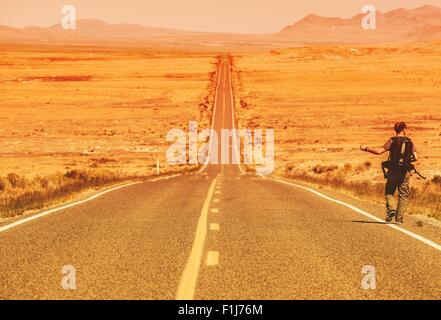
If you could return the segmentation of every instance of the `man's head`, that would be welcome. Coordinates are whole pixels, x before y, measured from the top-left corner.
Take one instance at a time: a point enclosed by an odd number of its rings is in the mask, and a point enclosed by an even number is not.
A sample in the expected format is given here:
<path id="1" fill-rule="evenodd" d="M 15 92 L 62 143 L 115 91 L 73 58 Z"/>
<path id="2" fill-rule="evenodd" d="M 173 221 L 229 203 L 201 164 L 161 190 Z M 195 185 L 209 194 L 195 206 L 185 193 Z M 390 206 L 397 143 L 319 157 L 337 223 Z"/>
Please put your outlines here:
<path id="1" fill-rule="evenodd" d="M 407 126 L 405 122 L 400 122 L 396 123 L 394 127 L 395 131 L 398 134 L 396 135 L 401 134 L 405 134 L 405 130 L 407 129 Z"/>

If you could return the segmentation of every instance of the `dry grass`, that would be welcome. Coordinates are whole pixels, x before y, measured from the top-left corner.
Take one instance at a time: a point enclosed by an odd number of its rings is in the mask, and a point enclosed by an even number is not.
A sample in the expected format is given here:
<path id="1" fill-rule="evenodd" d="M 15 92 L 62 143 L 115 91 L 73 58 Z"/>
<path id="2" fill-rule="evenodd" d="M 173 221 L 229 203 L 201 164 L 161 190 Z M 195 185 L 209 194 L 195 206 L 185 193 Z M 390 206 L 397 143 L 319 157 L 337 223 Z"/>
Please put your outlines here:
<path id="1" fill-rule="evenodd" d="M 373 182 L 370 180 L 354 180 L 353 176 L 358 174 L 362 171 L 367 171 L 368 169 L 361 166 L 354 168 L 348 164 L 346 164 L 342 167 L 335 165 L 324 167 L 320 165 L 312 169 L 312 172 L 306 172 L 302 170 L 297 170 L 292 166 L 287 166 L 285 177 L 291 178 L 313 184 L 329 187 L 375 203 L 382 203 L 384 199 L 385 182 Z M 420 214 L 441 220 L 441 176 L 435 176 L 430 180 L 412 187 L 411 186 L 410 203 L 408 211 L 409 214 Z M 317 168 L 323 169 L 318 171 Z"/>
<path id="2" fill-rule="evenodd" d="M 147 180 L 150 176 L 131 175 L 121 171 L 101 170 L 70 170 L 63 173 L 57 173 L 47 176 L 36 176 L 32 179 L 28 179 L 12 172 L 5 177 L 0 177 L 0 218 L 12 217 L 22 214 L 27 211 L 43 209 L 65 201 L 74 199 L 82 193 L 101 189 L 113 185 L 128 182 Z M 183 165 L 168 171 L 166 174 L 181 172 L 192 171 L 197 168 L 189 166 Z"/>
<path id="3" fill-rule="evenodd" d="M 110 171 L 86 171 L 72 170 L 62 174 L 56 174 L 49 176 L 37 176 L 31 180 L 13 173 L 9 174 L 5 177 L 0 178 L 0 213 L 1 217 L 9 217 L 19 215 L 28 210 L 35 210 L 43 208 L 65 200 L 87 189 L 104 187 L 112 184 L 125 182 L 139 177 L 130 176 Z"/>
<path id="4" fill-rule="evenodd" d="M 394 134 L 392 127 L 397 120 L 405 120 L 410 126 L 408 132 L 414 141 L 421 157 L 418 167 L 430 180 L 441 172 L 441 73 L 435 71 L 440 64 L 441 44 L 435 43 L 409 46 L 349 47 L 322 46 L 290 49 L 257 54 L 237 54 L 234 60 L 235 67 L 234 78 L 237 113 L 241 127 L 254 128 L 275 128 L 276 174 L 289 176 L 325 184 L 347 190 L 365 198 L 383 199 L 384 178 L 380 168 L 387 155 L 380 157 L 360 152 L 359 145 L 365 143 L 371 146 L 381 146 Z M 424 181 L 415 177 L 413 181 L 413 212 L 423 213 L 441 218 L 438 204 L 441 200 L 439 184 Z"/>

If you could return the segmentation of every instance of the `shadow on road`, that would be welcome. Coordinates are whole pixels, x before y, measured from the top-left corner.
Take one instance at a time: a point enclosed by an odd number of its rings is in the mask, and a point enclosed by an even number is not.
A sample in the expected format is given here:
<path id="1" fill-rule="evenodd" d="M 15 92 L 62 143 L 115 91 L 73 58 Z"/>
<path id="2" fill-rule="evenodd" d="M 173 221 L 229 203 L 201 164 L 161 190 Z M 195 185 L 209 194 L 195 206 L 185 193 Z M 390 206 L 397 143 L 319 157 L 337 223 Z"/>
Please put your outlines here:
<path id="1" fill-rule="evenodd" d="M 384 222 L 368 221 L 364 221 L 354 220 L 350 222 L 354 223 L 358 223 L 373 224 L 391 224 L 388 222 Z"/>

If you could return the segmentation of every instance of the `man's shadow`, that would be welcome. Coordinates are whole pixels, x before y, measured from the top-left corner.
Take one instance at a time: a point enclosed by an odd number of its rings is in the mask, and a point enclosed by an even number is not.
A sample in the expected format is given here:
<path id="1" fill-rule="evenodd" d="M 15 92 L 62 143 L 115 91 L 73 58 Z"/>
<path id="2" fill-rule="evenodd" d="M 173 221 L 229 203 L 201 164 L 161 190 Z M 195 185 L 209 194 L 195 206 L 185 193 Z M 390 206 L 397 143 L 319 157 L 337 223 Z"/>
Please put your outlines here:
<path id="1" fill-rule="evenodd" d="M 390 222 L 385 222 L 369 221 L 354 220 L 350 221 L 353 223 L 357 223 L 372 224 L 379 224 L 381 225 L 394 224 Z"/>

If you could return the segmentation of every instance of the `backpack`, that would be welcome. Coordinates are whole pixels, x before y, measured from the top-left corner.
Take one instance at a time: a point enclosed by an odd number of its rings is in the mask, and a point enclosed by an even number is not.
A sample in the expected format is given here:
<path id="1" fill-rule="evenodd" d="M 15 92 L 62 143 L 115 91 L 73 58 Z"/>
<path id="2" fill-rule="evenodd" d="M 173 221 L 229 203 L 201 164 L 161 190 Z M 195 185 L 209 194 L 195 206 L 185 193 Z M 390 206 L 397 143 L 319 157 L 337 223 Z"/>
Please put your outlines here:
<path id="1" fill-rule="evenodd" d="M 406 137 L 393 137 L 392 142 L 390 148 L 389 161 L 388 159 L 389 165 L 389 169 L 399 169 L 405 171 L 410 171 L 412 168 L 413 155 L 413 151 L 414 145 L 410 138 Z"/>

